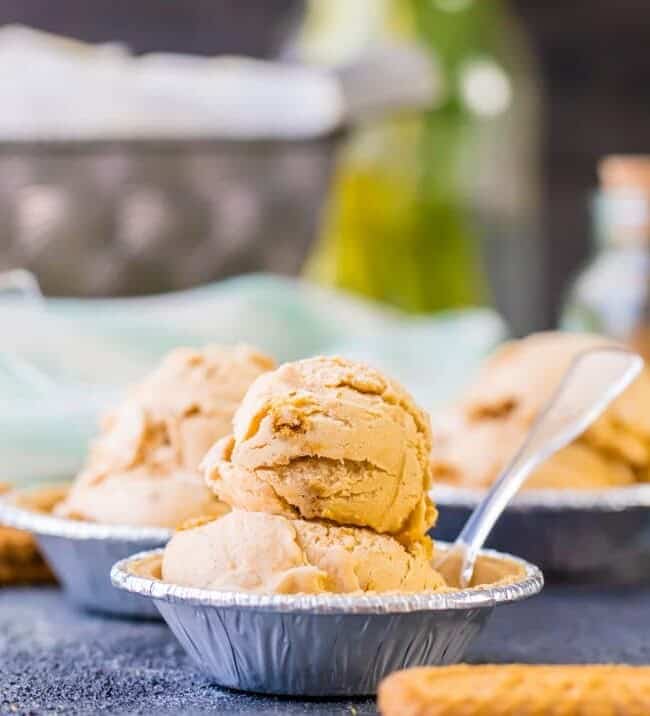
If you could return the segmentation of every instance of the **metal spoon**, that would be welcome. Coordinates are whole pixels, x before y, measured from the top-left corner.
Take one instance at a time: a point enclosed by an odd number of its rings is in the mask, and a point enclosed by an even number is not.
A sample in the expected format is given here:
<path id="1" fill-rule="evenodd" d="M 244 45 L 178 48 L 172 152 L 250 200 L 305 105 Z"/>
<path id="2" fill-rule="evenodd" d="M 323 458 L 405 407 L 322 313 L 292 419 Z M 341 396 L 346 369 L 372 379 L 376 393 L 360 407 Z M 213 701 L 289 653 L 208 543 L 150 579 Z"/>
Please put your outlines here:
<path id="1" fill-rule="evenodd" d="M 580 435 L 592 423 L 598 419 L 611 402 L 619 396 L 639 374 L 644 364 L 640 356 L 623 348 L 603 347 L 584 351 L 575 357 L 554 394 L 535 421 L 522 446 L 473 512 L 451 548 L 444 553 L 436 566 L 449 583 L 465 587 L 470 584 L 478 554 L 498 518 L 529 475 L 541 464 Z"/>

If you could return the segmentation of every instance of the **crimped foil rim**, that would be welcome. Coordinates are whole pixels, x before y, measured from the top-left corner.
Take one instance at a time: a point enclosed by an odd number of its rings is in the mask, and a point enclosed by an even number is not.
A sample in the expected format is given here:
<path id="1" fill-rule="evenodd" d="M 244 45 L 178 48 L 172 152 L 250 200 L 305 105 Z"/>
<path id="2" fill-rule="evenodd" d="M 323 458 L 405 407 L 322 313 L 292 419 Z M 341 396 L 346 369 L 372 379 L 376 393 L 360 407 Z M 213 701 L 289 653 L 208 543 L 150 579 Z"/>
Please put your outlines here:
<path id="1" fill-rule="evenodd" d="M 164 543 L 170 539 L 173 533 L 171 529 L 155 527 L 144 527 L 125 525 L 112 525 L 68 519 L 34 511 L 12 504 L 5 498 L 0 500 L 0 523 L 5 525 L 37 534 L 77 540 L 113 540 L 136 542 L 141 541 L 147 545 L 154 541 Z"/>
<path id="2" fill-rule="evenodd" d="M 138 553 L 115 564 L 111 571 L 111 582 L 116 588 L 161 601 L 211 607 L 246 609 L 269 612 L 326 614 L 380 614 L 489 608 L 499 604 L 514 602 L 533 596 L 541 591 L 544 583 L 543 576 L 538 567 L 519 558 L 492 550 L 482 550 L 480 555 L 511 561 L 524 569 L 524 575 L 517 581 L 492 587 L 483 587 L 445 592 L 431 592 L 411 594 L 382 594 L 347 595 L 339 594 L 297 595 L 263 595 L 247 592 L 228 592 L 187 587 L 166 583 L 159 580 L 136 575 L 130 572 L 128 567 L 133 562 L 162 555 L 163 548 Z M 436 546 L 443 549 L 449 545 L 443 542 L 436 542 Z"/>
<path id="3" fill-rule="evenodd" d="M 639 484 L 633 486 L 595 490 L 543 489 L 522 491 L 513 499 L 506 509 L 508 511 L 541 510 L 550 511 L 589 510 L 597 512 L 618 512 L 635 508 L 650 508 L 650 484 Z M 444 485 L 436 485 L 429 493 L 437 506 L 475 508 L 485 495 L 485 490 Z"/>

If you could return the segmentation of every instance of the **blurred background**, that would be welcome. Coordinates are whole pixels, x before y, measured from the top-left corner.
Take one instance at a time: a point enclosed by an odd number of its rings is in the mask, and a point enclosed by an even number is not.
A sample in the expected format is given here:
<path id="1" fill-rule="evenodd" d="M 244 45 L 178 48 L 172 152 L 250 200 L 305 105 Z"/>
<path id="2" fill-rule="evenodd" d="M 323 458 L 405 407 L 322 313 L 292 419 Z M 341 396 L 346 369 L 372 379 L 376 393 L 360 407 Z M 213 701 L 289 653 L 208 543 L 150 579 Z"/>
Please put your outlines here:
<path id="1" fill-rule="evenodd" d="M 299 275 L 415 313 L 474 305 L 496 306 L 516 335 L 557 323 L 569 288 L 590 254 L 597 227 L 589 206 L 597 182 L 597 163 L 605 154 L 644 153 L 648 108 L 642 89 L 650 69 L 646 43 L 650 12 L 643 0 L 623 0 L 616 5 L 580 0 L 569 5 L 518 0 L 244 0 L 191 0 L 181 3 L 62 0 L 54 7 L 45 0 L 5 0 L 0 8 L 0 95 L 4 118 L 0 120 L 0 269 L 25 268 L 35 273 L 45 294 L 60 296 L 104 296 L 161 293 L 252 271 Z M 264 75 L 269 67 L 226 66 L 218 61 L 189 60 L 180 55 L 233 55 L 267 60 L 273 67 L 318 69 L 314 76 Z M 93 47 L 60 42 L 60 38 L 27 32 L 26 27 L 97 45 Z M 130 54 L 156 53 L 139 63 Z M 337 87 L 317 86 L 325 77 Z"/>
<path id="2" fill-rule="evenodd" d="M 124 384 L 141 376 L 162 353 L 176 345 L 247 340 L 285 360 L 317 353 L 339 352 L 369 360 L 400 378 L 429 409 L 452 397 L 484 355 L 506 337 L 555 326 L 613 334 L 650 356 L 650 165 L 647 136 L 650 10 L 644 1 L 539 3 L 522 0 L 186 0 L 182 3 L 110 0 L 6 0 L 0 4 L 0 322 L 0 389 L 15 398 L 0 415 L 0 451 L 11 452 L 13 466 L 29 453 L 25 474 L 41 473 L 55 459 L 60 473 L 75 469 L 98 414 Z M 68 444 L 71 463 L 60 457 Z"/>

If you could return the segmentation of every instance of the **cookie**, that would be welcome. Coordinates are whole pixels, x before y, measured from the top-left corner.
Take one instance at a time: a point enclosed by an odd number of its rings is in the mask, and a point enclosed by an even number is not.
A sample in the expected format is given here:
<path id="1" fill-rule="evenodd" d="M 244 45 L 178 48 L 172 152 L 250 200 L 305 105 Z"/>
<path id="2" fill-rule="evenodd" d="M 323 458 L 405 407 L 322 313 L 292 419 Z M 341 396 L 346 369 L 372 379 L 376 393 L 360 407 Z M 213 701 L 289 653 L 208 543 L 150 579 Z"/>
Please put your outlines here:
<path id="1" fill-rule="evenodd" d="M 52 573 L 40 555 L 33 539 L 29 534 L 10 528 L 0 527 L 0 586 L 6 586 L 18 584 L 29 584 L 55 581 Z"/>
<path id="2" fill-rule="evenodd" d="M 49 568 L 39 553 L 34 539 L 30 534 L 10 527 L 0 526 L 0 586 L 6 586 L 20 584 L 29 584 L 53 582 L 54 578 Z M 47 488 L 39 491 L 29 498 L 17 498 L 18 502 L 28 502 L 31 509 L 46 512 L 61 498 L 61 488 Z M 10 491 L 10 485 L 0 484 L 0 493 Z"/>
<path id="3" fill-rule="evenodd" d="M 516 716 L 539 716 L 560 714 L 564 716 L 588 716 L 592 714 L 615 714 L 619 716 L 642 716 L 650 713 L 650 666 L 637 667 L 620 665 L 562 665 L 546 666 L 513 664 L 509 665 L 464 665 L 416 668 L 398 672 L 385 679 L 380 685 L 378 699 L 380 713 L 384 716 Z"/>

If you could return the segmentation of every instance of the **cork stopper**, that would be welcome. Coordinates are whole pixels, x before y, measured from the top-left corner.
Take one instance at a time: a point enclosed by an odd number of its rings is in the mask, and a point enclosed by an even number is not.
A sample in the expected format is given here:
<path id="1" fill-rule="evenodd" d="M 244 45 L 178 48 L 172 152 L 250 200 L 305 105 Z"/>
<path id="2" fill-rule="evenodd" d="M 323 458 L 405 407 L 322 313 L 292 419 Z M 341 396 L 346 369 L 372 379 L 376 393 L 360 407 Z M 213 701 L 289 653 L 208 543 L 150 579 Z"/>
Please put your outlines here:
<path id="1" fill-rule="evenodd" d="M 650 193 L 650 155 L 610 155 L 602 159 L 597 167 L 601 186 L 605 191 L 609 190 L 630 189 Z"/>

